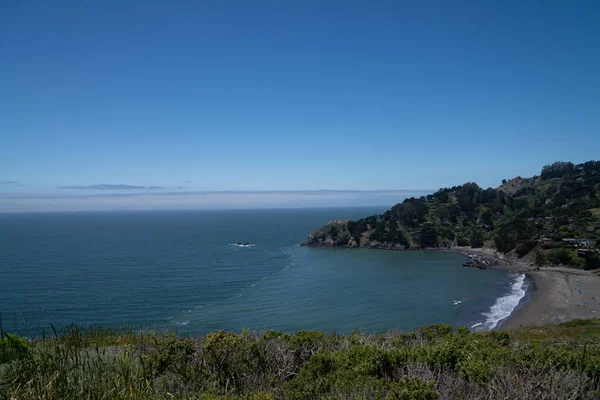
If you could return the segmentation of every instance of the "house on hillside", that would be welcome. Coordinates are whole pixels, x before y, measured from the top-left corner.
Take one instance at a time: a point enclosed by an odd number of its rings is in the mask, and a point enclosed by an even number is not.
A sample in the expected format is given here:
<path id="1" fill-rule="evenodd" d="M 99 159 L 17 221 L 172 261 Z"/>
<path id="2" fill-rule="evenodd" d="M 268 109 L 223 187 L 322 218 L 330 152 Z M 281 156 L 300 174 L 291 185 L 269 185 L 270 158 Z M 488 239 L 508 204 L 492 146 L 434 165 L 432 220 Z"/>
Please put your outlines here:
<path id="1" fill-rule="evenodd" d="M 578 240 L 574 238 L 563 238 L 562 241 L 564 243 L 570 245 L 576 246 L 578 244 Z"/>
<path id="2" fill-rule="evenodd" d="M 579 240 L 579 245 L 582 247 L 589 247 L 591 244 L 591 240 L 587 238 L 586 238 Z"/>
<path id="3" fill-rule="evenodd" d="M 592 226 L 589 226 L 586 228 L 586 232 L 593 233 L 595 232 L 596 228 Z"/>
<path id="4" fill-rule="evenodd" d="M 540 238 L 538 241 L 539 244 L 542 245 L 552 245 L 553 243 L 553 241 L 549 238 Z"/>

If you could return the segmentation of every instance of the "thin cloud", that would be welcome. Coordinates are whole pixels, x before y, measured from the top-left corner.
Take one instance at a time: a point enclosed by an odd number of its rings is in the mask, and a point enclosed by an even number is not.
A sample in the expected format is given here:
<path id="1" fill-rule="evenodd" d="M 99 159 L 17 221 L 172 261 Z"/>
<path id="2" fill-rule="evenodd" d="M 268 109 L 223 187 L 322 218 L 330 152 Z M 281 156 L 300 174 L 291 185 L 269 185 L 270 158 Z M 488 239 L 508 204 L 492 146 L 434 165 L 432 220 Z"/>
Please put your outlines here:
<path id="1" fill-rule="evenodd" d="M 158 186 L 140 186 L 136 185 L 114 184 L 97 184 L 95 185 L 77 185 L 63 186 L 59 188 L 64 189 L 89 190 L 139 190 L 143 189 L 152 190 L 161 190 L 165 188 Z"/>
<path id="2" fill-rule="evenodd" d="M 126 210 L 173 210 L 196 209 L 237 209 L 347 207 L 376 206 L 388 208 L 408 197 L 419 196 L 432 193 L 433 191 L 408 190 L 354 191 L 335 190 L 299 191 L 225 191 L 218 192 L 128 191 L 124 190 L 119 193 L 92 193 L 80 191 L 58 194 L 32 194 L 0 193 L 0 212 L 55 211 L 93 211 Z"/>
<path id="3" fill-rule="evenodd" d="M 5 181 L 0 181 L 0 185 L 16 185 L 20 186 L 21 184 L 20 182 L 11 180 L 3 180 Z"/>
<path id="4" fill-rule="evenodd" d="M 235 197 L 254 196 L 268 196 L 273 195 L 286 197 L 287 196 L 302 198 L 340 199 L 341 198 L 370 199 L 375 198 L 402 199 L 410 197 L 418 197 L 433 193 L 435 190 L 412 190 L 377 190 L 367 191 L 353 190 L 317 190 L 279 191 L 185 191 L 159 191 L 150 193 L 148 192 L 128 192 L 124 189 L 122 193 L 88 193 L 66 194 L 62 193 L 58 194 L 32 194 L 0 193 L 0 198 L 15 198 L 24 199 L 28 198 L 43 199 L 90 198 L 145 198 L 178 197 L 182 198 L 189 197 L 200 197 L 229 196 Z M 148 189 L 148 187 L 140 186 L 138 188 Z"/>
<path id="5" fill-rule="evenodd" d="M 185 186 L 185 184 L 189 184 L 192 182 L 188 180 L 189 181 L 185 181 L 184 184 Z"/>

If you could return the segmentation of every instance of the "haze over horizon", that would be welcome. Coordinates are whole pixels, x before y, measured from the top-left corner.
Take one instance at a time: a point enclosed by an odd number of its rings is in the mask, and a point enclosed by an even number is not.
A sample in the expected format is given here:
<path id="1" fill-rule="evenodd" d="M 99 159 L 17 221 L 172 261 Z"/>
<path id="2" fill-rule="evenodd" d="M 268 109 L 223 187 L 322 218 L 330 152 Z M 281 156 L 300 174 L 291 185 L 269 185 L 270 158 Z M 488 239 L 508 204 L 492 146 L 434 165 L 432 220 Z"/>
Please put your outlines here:
<path id="1" fill-rule="evenodd" d="M 506 2 L 502 4 L 475 1 L 381 2 L 216 2 L 212 3 L 151 1 L 106 2 L 25 0 L 0 4 L 0 162 L 0 212 L 31 211 L 298 207 L 391 205 L 405 198 L 472 181 L 484 187 L 497 187 L 502 179 L 539 174 L 542 166 L 560 160 L 578 163 L 598 158 L 600 131 L 600 2 Z"/>

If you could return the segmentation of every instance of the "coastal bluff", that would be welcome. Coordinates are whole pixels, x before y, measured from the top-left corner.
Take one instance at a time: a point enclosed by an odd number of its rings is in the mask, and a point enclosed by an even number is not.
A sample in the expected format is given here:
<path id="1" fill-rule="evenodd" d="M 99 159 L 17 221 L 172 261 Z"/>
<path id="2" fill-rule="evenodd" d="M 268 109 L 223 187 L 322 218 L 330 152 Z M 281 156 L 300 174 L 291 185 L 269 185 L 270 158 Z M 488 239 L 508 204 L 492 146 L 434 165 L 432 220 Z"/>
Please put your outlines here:
<path id="1" fill-rule="evenodd" d="M 501 185 L 495 188 L 483 188 L 472 182 L 439 190 L 431 194 L 417 198 L 407 198 L 380 214 L 371 215 L 355 220 L 333 220 L 312 232 L 301 245 L 311 247 L 336 247 L 396 250 L 469 248 L 495 253 L 495 258 L 516 260 L 520 263 L 538 266 L 563 266 L 577 269 L 592 270 L 600 268 L 600 161 L 589 161 L 576 165 L 570 162 L 557 162 L 543 167 L 539 176 L 528 178 L 517 177 L 509 180 L 504 179 Z"/>
<path id="2" fill-rule="evenodd" d="M 306 241 L 300 243 L 300 246 L 317 247 L 328 247 L 367 248 L 397 250 L 405 250 L 407 246 L 397 243 L 382 242 L 375 240 L 369 240 L 368 236 L 362 234 L 357 241 L 353 236 L 349 229 L 349 224 L 353 222 L 350 220 L 333 220 L 309 234 Z"/>

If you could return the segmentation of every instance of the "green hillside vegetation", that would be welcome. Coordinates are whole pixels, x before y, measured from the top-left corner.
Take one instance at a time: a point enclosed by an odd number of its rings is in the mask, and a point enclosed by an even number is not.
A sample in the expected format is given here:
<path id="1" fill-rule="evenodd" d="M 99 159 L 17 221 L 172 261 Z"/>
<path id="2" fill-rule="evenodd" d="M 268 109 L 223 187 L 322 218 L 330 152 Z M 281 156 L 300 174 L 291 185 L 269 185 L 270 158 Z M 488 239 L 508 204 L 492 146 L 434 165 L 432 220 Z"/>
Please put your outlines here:
<path id="1" fill-rule="evenodd" d="M 301 331 L 295 334 L 270 331 L 259 334 L 244 332 L 240 334 L 221 331 L 210 333 L 201 338 L 192 338 L 131 332 L 119 333 L 102 329 L 69 329 L 65 334 L 27 342 L 11 334 L 0 342 L 0 399 L 229 399 L 234 398 L 257 399 L 375 398 L 388 399 L 470 399 L 493 398 L 516 399 L 598 399 L 600 394 L 600 320 L 580 320 L 554 326 L 526 328 L 511 331 L 471 332 L 465 328 L 454 329 L 448 324 L 432 325 L 412 333 L 394 332 L 375 334 L 354 333 L 347 335 L 327 334 L 317 331 Z"/>
<path id="2" fill-rule="evenodd" d="M 511 252 L 520 257 L 532 252 L 532 259 L 538 264 L 563 264 L 578 268 L 594 269 L 599 266 L 596 244 L 600 228 L 600 161 L 591 161 L 577 165 L 569 162 L 558 162 L 543 167 L 540 175 L 530 178 L 518 177 L 502 183 L 498 188 L 482 189 L 475 182 L 440 190 L 431 195 L 407 199 L 380 215 L 374 215 L 355 221 L 334 221 L 311 234 L 305 244 L 312 246 L 336 246 L 396 249 L 465 246 L 494 248 L 503 253 Z M 576 243 L 565 243 L 562 239 L 576 239 Z M 577 251 L 586 247 L 586 252 Z"/>

